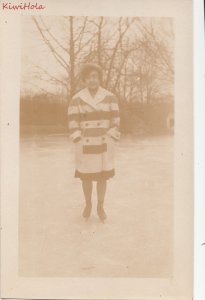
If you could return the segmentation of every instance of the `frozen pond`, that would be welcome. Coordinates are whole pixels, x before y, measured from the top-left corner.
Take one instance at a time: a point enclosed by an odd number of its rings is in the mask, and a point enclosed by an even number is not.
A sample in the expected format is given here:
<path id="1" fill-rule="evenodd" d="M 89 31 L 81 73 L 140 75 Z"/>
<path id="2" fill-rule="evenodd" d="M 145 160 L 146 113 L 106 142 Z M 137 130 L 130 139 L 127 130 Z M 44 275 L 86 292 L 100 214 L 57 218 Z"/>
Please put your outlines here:
<path id="1" fill-rule="evenodd" d="M 93 214 L 89 221 L 85 222 L 81 216 L 84 204 L 80 181 L 74 178 L 74 156 L 73 147 L 66 135 L 49 135 L 45 136 L 21 137 L 21 143 L 19 225 L 19 270 L 21 276 L 76 277 L 82 276 L 93 277 L 99 276 L 106 277 L 166 277 L 171 275 L 172 269 L 173 199 L 173 152 L 174 140 L 173 136 L 155 137 L 122 138 L 121 142 L 116 145 L 116 176 L 108 182 L 108 189 L 105 203 L 105 207 L 108 218 L 105 224 L 100 223 L 96 214 L 96 193 L 94 188 L 93 199 Z"/>

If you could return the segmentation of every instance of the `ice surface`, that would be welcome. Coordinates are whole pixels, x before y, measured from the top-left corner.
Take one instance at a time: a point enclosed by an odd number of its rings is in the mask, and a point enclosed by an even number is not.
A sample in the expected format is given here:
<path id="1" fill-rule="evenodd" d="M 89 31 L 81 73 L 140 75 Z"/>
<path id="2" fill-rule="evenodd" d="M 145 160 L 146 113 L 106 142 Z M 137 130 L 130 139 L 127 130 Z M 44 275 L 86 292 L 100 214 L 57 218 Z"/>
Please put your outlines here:
<path id="1" fill-rule="evenodd" d="M 80 180 L 74 178 L 74 149 L 66 135 L 38 135 L 38 136 L 21 137 L 20 174 L 19 231 L 19 273 L 23 276 L 74 277 L 164 277 L 172 275 L 173 205 L 173 137 L 169 136 L 157 137 L 139 137 L 133 138 L 123 137 L 118 145 L 116 143 L 116 176 L 108 182 L 108 188 L 106 196 L 105 207 L 108 218 L 105 224 L 99 222 L 96 212 L 96 193 L 94 185 L 93 198 L 93 213 L 89 221 L 85 222 L 81 216 L 84 204 Z"/>

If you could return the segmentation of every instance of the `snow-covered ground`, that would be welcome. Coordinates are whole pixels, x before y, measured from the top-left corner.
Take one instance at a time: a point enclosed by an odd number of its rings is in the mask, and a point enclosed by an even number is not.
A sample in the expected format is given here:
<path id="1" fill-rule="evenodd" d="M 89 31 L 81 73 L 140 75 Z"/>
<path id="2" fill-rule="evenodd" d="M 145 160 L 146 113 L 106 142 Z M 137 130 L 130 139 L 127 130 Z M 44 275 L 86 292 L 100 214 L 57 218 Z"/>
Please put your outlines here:
<path id="1" fill-rule="evenodd" d="M 100 276 L 104 277 L 165 277 L 171 275 L 172 269 L 173 209 L 173 145 L 174 140 L 172 136 L 156 137 L 122 138 L 120 143 L 116 145 L 116 176 L 108 182 L 108 189 L 106 197 L 105 207 L 108 218 L 105 224 L 100 223 L 96 214 L 96 193 L 94 188 L 93 199 L 93 214 L 89 221 L 85 222 L 81 216 L 84 204 L 81 182 L 73 177 L 74 173 L 74 157 L 73 148 L 66 135 L 49 135 L 45 136 L 21 137 L 20 183 L 19 224 L 19 267 L 20 275 L 26 276 L 71 277 L 83 276 L 92 277 Z"/>

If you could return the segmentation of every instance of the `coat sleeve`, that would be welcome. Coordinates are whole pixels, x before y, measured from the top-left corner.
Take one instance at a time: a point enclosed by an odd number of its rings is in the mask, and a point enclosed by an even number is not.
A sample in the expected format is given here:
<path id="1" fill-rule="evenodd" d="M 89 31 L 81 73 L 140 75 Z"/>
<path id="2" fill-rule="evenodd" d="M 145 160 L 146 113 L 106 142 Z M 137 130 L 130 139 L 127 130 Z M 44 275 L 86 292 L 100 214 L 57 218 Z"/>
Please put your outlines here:
<path id="1" fill-rule="evenodd" d="M 107 133 L 108 135 L 109 136 L 115 140 L 117 140 L 117 142 L 120 138 L 120 117 L 118 101 L 116 97 L 112 95 L 110 103 L 111 122 L 110 128 Z"/>
<path id="2" fill-rule="evenodd" d="M 74 143 L 79 141 L 81 138 L 80 120 L 80 114 L 78 105 L 76 99 L 73 98 L 70 103 L 68 109 L 68 126 L 70 137 L 71 139 Z"/>

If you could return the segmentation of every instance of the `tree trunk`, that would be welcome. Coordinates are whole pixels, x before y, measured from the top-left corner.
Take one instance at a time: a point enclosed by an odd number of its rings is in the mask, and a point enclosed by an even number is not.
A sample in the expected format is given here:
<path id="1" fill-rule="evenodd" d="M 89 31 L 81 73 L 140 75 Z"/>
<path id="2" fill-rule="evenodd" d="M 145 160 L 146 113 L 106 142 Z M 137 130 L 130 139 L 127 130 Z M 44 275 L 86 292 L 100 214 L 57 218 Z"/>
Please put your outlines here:
<path id="1" fill-rule="evenodd" d="M 70 52 L 69 50 L 70 56 L 70 97 L 71 99 L 75 92 L 75 61 L 74 44 L 74 28 L 73 30 L 74 17 L 72 16 L 69 17 L 70 29 Z"/>
<path id="2" fill-rule="evenodd" d="M 98 59 L 98 63 L 101 67 L 102 62 L 101 59 L 102 61 L 101 53 L 102 47 L 101 43 L 102 37 L 102 29 L 103 21 L 103 17 L 100 17 L 100 20 L 98 28 L 98 38 L 97 51 Z"/>

